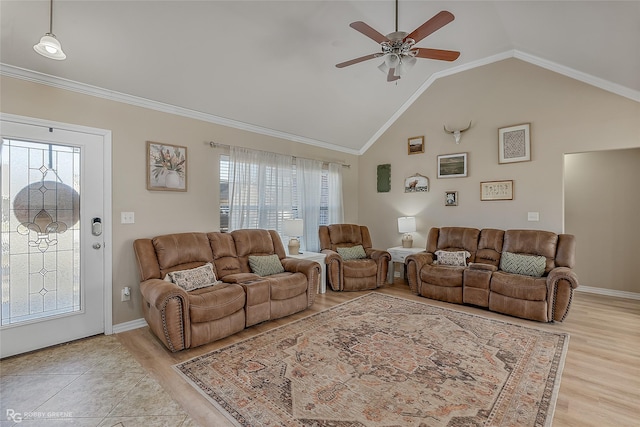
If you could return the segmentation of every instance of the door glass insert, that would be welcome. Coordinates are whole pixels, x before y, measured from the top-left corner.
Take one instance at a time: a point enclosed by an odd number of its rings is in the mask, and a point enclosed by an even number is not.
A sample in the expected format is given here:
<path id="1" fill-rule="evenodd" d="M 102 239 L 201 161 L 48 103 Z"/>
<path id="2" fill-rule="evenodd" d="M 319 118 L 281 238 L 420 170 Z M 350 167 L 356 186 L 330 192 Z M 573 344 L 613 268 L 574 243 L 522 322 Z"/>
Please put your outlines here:
<path id="1" fill-rule="evenodd" d="M 26 141 L 3 138 L 1 148 L 2 175 L 0 179 L 2 200 L 2 291 L 1 324 L 3 326 L 35 321 L 47 318 L 81 311 L 80 262 L 80 148 L 58 144 Z"/>

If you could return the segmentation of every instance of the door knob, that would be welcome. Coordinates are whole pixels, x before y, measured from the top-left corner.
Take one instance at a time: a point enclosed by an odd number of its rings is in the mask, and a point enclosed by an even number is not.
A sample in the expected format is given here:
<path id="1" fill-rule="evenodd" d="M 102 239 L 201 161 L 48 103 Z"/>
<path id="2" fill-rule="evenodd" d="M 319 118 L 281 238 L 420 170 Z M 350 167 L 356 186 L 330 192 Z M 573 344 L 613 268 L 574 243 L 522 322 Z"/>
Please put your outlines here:
<path id="1" fill-rule="evenodd" d="M 95 243 L 91 246 L 95 249 L 96 249 L 96 250 L 101 248 L 101 244 L 99 243 Z"/>

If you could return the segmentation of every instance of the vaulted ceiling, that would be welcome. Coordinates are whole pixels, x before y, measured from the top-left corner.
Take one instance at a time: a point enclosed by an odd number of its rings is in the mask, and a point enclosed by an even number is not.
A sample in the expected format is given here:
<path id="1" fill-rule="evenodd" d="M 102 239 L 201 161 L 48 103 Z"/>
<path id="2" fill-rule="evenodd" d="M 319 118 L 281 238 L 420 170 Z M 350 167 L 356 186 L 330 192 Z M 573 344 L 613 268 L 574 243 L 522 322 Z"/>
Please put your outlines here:
<path id="1" fill-rule="evenodd" d="M 54 0 L 53 30 L 68 57 L 63 61 L 49 60 L 35 53 L 32 47 L 49 28 L 49 1 L 0 0 L 1 30 L 0 59 L 3 74 L 31 79 L 130 102 L 141 103 L 214 122 L 356 154 L 364 152 L 411 102 L 437 78 L 513 56 L 579 79 L 640 102 L 640 1 L 399 1 L 398 29 L 409 33 L 443 9 L 453 13 L 455 20 L 418 43 L 418 47 L 461 51 L 460 57 L 454 63 L 422 59 L 399 82 L 387 83 L 386 76 L 377 69 L 380 58 L 339 69 L 334 64 L 379 51 L 378 44 L 348 26 L 353 21 L 363 21 L 384 35 L 395 30 L 395 1 L 144 1 Z"/>

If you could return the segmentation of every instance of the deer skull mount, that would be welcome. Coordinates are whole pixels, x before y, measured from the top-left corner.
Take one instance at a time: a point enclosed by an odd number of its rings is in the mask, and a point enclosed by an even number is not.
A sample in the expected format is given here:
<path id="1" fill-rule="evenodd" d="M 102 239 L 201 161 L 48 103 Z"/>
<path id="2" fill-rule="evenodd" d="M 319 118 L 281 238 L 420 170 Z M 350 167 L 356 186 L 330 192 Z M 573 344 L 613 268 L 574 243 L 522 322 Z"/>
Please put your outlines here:
<path id="1" fill-rule="evenodd" d="M 453 135 L 455 140 L 456 144 L 460 143 L 461 136 L 463 132 L 467 131 L 471 126 L 471 122 L 470 120 L 469 126 L 466 128 L 458 130 L 454 130 L 452 131 L 447 129 L 445 124 L 444 127 L 445 132 Z"/>

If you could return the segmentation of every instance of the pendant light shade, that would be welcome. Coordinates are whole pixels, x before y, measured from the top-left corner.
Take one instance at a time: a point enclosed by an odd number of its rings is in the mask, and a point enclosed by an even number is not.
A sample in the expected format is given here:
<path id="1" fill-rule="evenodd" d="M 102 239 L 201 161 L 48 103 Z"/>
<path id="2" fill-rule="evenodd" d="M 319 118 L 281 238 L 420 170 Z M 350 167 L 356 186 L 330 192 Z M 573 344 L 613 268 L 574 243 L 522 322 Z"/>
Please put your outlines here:
<path id="1" fill-rule="evenodd" d="M 61 47 L 60 43 L 57 39 L 52 30 L 53 14 L 53 0 L 50 0 L 50 25 L 49 32 L 42 36 L 39 43 L 33 46 L 34 50 L 41 55 L 48 58 L 56 60 L 64 60 L 66 56 Z"/>

